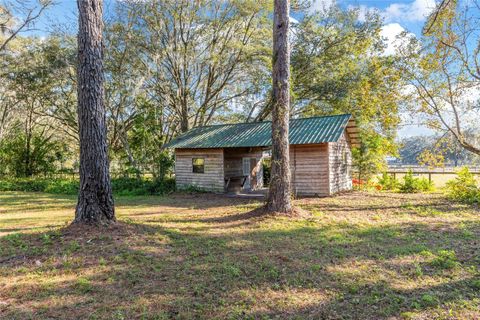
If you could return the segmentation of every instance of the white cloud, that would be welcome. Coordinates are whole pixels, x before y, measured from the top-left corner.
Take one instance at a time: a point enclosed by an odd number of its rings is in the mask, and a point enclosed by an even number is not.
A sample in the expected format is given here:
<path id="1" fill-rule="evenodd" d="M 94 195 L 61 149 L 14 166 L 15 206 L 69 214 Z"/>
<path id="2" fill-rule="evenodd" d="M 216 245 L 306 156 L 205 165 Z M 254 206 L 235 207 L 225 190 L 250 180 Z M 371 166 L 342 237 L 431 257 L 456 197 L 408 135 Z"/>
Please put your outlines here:
<path id="1" fill-rule="evenodd" d="M 394 3 L 382 10 L 374 7 L 369 7 L 364 5 L 354 6 L 349 4 L 348 9 L 359 9 L 359 21 L 365 21 L 365 18 L 368 12 L 378 12 L 384 19 L 386 23 L 401 22 L 419 22 L 424 21 L 435 8 L 435 0 L 415 0 L 409 3 Z"/>
<path id="2" fill-rule="evenodd" d="M 383 39 L 386 45 L 385 52 L 384 50 L 384 55 L 391 55 L 395 54 L 398 48 L 402 43 L 402 42 L 406 40 L 405 38 L 399 38 L 397 37 L 406 31 L 400 24 L 396 23 L 391 23 L 389 24 L 383 25 L 380 34 Z M 415 37 L 415 35 L 411 33 L 407 33 L 408 37 Z"/>
<path id="3" fill-rule="evenodd" d="M 390 5 L 384 10 L 382 12 L 386 22 L 403 21 L 409 21 L 413 22 L 424 21 L 428 16 L 435 8 L 435 0 L 415 0 L 410 3 L 394 3 Z"/>

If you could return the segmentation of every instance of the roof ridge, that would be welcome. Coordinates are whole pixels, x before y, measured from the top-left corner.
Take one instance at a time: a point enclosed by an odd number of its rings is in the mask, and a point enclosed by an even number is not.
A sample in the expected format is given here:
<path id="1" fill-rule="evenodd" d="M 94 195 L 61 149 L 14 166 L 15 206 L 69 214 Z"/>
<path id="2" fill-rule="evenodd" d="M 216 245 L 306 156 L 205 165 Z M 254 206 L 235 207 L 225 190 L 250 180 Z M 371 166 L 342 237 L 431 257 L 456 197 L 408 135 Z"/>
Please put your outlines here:
<path id="1" fill-rule="evenodd" d="M 191 129 L 205 128 L 219 126 L 232 126 L 249 124 L 270 123 L 271 123 L 270 119 L 265 121 L 245 122 L 235 123 L 215 124 L 208 125 L 202 126 L 198 126 Z M 317 116 L 302 118 L 291 118 L 288 120 L 306 120 L 320 118 L 340 117 L 341 116 L 350 116 L 351 118 L 352 114 L 350 113 L 345 113 L 341 114 L 333 115 Z"/>
<path id="2" fill-rule="evenodd" d="M 203 128 L 219 126 L 231 126 L 247 124 L 255 124 L 264 123 L 268 123 L 272 122 L 268 120 L 266 121 L 261 121 L 249 122 L 233 123 L 215 124 L 208 125 L 202 126 L 198 126 L 191 129 Z"/>

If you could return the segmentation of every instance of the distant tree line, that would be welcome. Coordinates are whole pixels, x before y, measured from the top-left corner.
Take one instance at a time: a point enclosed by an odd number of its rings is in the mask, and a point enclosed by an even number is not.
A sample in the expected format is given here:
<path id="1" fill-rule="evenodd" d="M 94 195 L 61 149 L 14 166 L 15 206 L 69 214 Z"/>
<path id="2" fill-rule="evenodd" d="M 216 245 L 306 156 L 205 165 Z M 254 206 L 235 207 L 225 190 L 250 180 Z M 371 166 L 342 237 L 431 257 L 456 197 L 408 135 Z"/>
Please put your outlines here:
<path id="1" fill-rule="evenodd" d="M 458 143 L 454 137 L 448 136 L 416 136 L 405 138 L 400 141 L 399 152 L 399 158 L 393 162 L 396 164 L 409 165 L 423 165 L 435 167 L 442 166 L 451 166 L 460 167 L 458 166 L 480 165 L 480 158 L 474 154 L 466 150 Z M 480 141 L 480 137 L 471 133 L 466 136 L 472 141 Z"/>

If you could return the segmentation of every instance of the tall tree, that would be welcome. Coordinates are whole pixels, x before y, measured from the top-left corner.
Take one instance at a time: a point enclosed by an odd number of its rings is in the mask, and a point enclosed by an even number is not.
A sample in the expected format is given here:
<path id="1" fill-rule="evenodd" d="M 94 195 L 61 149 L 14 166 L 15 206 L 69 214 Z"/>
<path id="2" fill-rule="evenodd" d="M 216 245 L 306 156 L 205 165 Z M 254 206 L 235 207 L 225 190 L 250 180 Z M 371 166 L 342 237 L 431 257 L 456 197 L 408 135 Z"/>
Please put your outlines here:
<path id="1" fill-rule="evenodd" d="M 289 128 L 290 84 L 290 55 L 289 32 L 289 12 L 290 0 L 275 0 L 274 5 L 273 38 L 273 70 L 272 74 L 273 88 L 272 129 L 272 153 L 271 176 L 270 187 L 267 202 L 267 210 L 272 212 L 287 213 L 292 212 L 289 159 Z"/>
<path id="2" fill-rule="evenodd" d="M 103 39 L 102 35 L 103 27 L 102 15 L 103 11 L 103 0 L 78 0 L 79 18 L 78 47 L 78 112 L 80 147 L 80 186 L 75 218 L 75 223 L 98 224 L 105 224 L 115 221 L 114 204 L 110 181 L 107 148 L 107 141 L 106 118 L 104 100 L 103 47 Z"/>
<path id="3" fill-rule="evenodd" d="M 416 118 L 423 119 L 428 126 L 442 135 L 449 135 L 456 139 L 460 146 L 474 154 L 480 157 L 480 146 L 471 133 L 478 133 L 478 120 L 480 113 L 478 94 L 480 87 L 480 38 L 479 34 L 480 24 L 478 17 L 480 13 L 480 1 L 475 1 L 460 2 L 451 0 L 441 2 L 434 13 L 430 16 L 425 26 L 423 39 L 411 38 L 401 49 L 402 58 L 399 63 L 402 74 L 408 78 L 411 89 L 410 109 Z"/>
<path id="4" fill-rule="evenodd" d="M 300 22 L 292 25 L 291 77 L 292 88 L 290 92 L 292 96 L 290 110 L 292 117 L 306 117 L 347 113 L 351 113 L 359 127 L 362 139 L 371 140 L 365 144 L 368 148 L 368 155 L 380 155 L 373 157 L 367 156 L 366 149 L 354 153 L 355 158 L 354 165 L 360 164 L 375 168 L 386 164 L 385 155 L 396 156 L 396 132 L 400 121 L 399 108 L 403 100 L 404 80 L 395 65 L 396 56 L 385 54 L 384 40 L 381 35 L 382 21 L 378 14 L 368 13 L 360 22 L 358 9 L 346 9 L 334 4 L 330 7 L 315 13 L 306 13 Z M 266 104 L 256 119 L 270 116 L 271 104 Z"/>
<path id="5" fill-rule="evenodd" d="M 181 132 L 188 131 L 191 127 L 207 125 L 233 101 L 254 91 L 250 75 L 263 64 L 263 53 L 267 50 L 265 45 L 270 37 L 267 33 L 268 16 L 267 15 L 268 1 L 262 0 L 227 1 L 209 0 L 191 1 L 155 0 L 133 5 L 141 7 L 139 18 L 139 28 L 144 29 L 143 40 L 138 46 L 142 58 L 152 76 L 148 81 L 148 89 L 161 101 L 155 102 L 170 115 L 169 126 L 179 127 Z"/>

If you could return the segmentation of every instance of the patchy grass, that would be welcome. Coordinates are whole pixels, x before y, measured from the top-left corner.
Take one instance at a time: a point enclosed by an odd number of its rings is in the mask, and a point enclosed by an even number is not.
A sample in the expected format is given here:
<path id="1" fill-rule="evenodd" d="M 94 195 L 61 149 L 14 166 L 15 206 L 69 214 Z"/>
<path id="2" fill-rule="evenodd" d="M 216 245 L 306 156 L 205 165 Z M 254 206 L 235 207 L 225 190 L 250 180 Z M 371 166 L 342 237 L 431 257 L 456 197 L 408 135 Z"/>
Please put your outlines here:
<path id="1" fill-rule="evenodd" d="M 262 204 L 249 200 L 233 199 L 207 194 L 190 195 L 178 194 L 167 197 L 134 197 L 117 199 L 118 224 L 108 228 L 82 228 L 67 225 L 73 219 L 75 197 L 13 192 L 0 194 L 0 319 L 349 319 L 476 319 L 480 317 L 480 255 L 479 248 L 480 224 L 478 208 L 449 202 L 440 195 L 369 193 L 353 193 L 331 198 L 297 200 L 296 204 L 313 214 L 308 218 L 257 217 L 250 212 Z"/>

